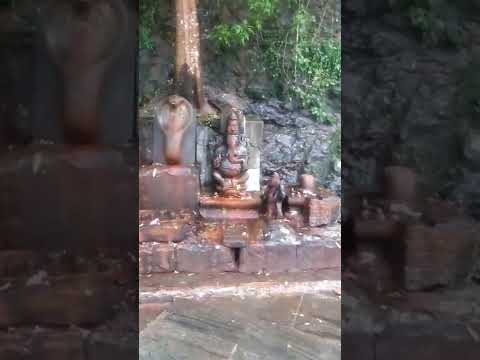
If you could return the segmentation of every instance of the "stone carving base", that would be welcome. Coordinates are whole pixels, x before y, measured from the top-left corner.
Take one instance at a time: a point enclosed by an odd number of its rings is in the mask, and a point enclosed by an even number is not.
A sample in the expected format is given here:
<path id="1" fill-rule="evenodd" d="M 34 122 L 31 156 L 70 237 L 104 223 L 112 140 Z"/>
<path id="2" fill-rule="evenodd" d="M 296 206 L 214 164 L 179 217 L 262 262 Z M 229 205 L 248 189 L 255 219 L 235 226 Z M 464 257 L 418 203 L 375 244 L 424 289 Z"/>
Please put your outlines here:
<path id="1" fill-rule="evenodd" d="M 261 200 L 259 196 L 252 196 L 241 198 L 231 198 L 215 196 L 204 196 L 200 198 L 200 213 L 203 218 L 207 220 L 227 220 L 231 221 L 240 220 L 254 220 L 259 218 L 259 209 L 261 205 Z"/>
<path id="2" fill-rule="evenodd" d="M 140 169 L 139 177 L 140 195 L 140 209 L 167 209 L 173 211 L 185 209 L 191 209 L 193 210 L 198 208 L 199 187 L 199 176 L 197 168 L 193 166 L 168 166 L 155 164 L 150 166 L 145 166 Z"/>

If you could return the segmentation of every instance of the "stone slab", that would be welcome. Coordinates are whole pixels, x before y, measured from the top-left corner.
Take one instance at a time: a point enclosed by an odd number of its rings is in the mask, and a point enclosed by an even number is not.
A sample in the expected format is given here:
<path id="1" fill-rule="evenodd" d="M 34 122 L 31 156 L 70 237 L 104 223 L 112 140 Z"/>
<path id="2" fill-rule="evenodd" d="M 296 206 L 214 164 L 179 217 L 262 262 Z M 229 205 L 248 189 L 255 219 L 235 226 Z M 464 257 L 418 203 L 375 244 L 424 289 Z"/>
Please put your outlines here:
<path id="1" fill-rule="evenodd" d="M 177 270 L 181 272 L 196 273 L 206 273 L 227 272 L 236 271 L 237 269 L 233 253 L 230 249 L 222 245 L 203 242 L 188 242 L 177 245 L 176 250 Z"/>
<path id="2" fill-rule="evenodd" d="M 250 273 L 265 272 L 270 273 L 293 272 L 297 271 L 297 250 L 295 245 L 274 245 L 270 246 L 263 244 L 253 244 L 241 250 L 239 262 L 239 271 L 243 273 Z"/>
<path id="3" fill-rule="evenodd" d="M 259 214 L 257 210 L 249 209 L 233 209 L 211 208 L 201 208 L 200 211 L 201 216 L 206 220 L 226 220 L 230 221 L 235 220 L 255 220 L 259 218 Z"/>
<path id="4" fill-rule="evenodd" d="M 478 227 L 475 223 L 464 221 L 454 221 L 434 226 L 417 225 L 407 226 L 405 238 L 405 287 L 409 290 L 419 290 L 438 285 L 445 285 L 466 277 L 473 267 L 474 244 L 478 242 L 479 234 Z"/>
<path id="5" fill-rule="evenodd" d="M 250 143 L 249 150 L 249 154 L 248 169 L 260 169 L 261 161 L 261 153 L 263 142 L 264 125 L 263 121 L 253 120 L 246 121 L 246 126 L 245 131 Z"/>
<path id="6" fill-rule="evenodd" d="M 264 271 L 266 264 L 266 252 L 264 244 L 253 244 L 241 250 L 240 254 L 239 263 L 239 272 L 244 273 L 256 273 Z"/>
<path id="7" fill-rule="evenodd" d="M 141 234 L 142 242 L 155 242 L 159 243 L 180 242 L 186 239 L 188 235 L 192 230 L 192 225 L 187 223 L 174 220 L 162 220 L 153 225 L 147 225 L 140 227 L 139 231 Z"/>
<path id="8" fill-rule="evenodd" d="M 223 245 L 229 248 L 244 248 L 247 246 L 249 239 L 249 229 L 247 224 L 226 224 L 224 230 Z"/>
<path id="9" fill-rule="evenodd" d="M 202 188 L 208 187 L 208 185 L 212 183 L 213 179 L 212 173 L 213 171 L 212 162 L 212 158 L 209 146 L 210 141 L 214 138 L 215 134 L 211 128 L 203 126 L 198 126 L 197 129 L 196 157 L 196 160 L 200 170 L 200 180 Z"/>
<path id="10" fill-rule="evenodd" d="M 141 168 L 139 173 L 140 199 L 140 209 L 165 209 L 174 211 L 176 210 L 189 209 L 193 210 L 198 208 L 199 189 L 199 177 L 197 167 L 177 166 L 166 166 L 155 164 L 150 166 L 145 166 Z"/>
<path id="11" fill-rule="evenodd" d="M 300 270 L 318 270 L 330 268 L 341 268 L 341 246 L 336 241 L 330 240 L 316 240 L 303 243 L 297 247 L 297 265 Z"/>
<path id="12" fill-rule="evenodd" d="M 269 273 L 294 272 L 298 270 L 297 265 L 297 245 L 281 245 L 269 246 L 265 246 L 266 252 L 266 262 L 265 271 Z"/>
<path id="13" fill-rule="evenodd" d="M 263 144 L 263 139 L 264 125 L 263 121 L 254 121 L 250 120 L 246 122 L 246 135 L 249 140 L 249 144 L 248 148 L 249 154 L 248 165 L 247 163 L 249 178 L 247 184 L 247 191 L 252 192 L 259 192 L 261 189 L 261 152 Z"/>
<path id="14" fill-rule="evenodd" d="M 249 192 L 260 192 L 261 188 L 261 172 L 260 168 L 256 168 L 252 169 L 248 169 L 247 172 L 249 177 L 248 178 L 246 185 L 246 191 Z"/>
<path id="15" fill-rule="evenodd" d="M 72 148 L 53 145 L 27 146 L 1 155 L 0 161 L 1 167 L 0 193 L 9 195 L 0 197 L 0 213 L 2 237 L 10 242 L 11 246 L 16 248 L 69 249 L 91 250 L 100 247 L 131 247 L 133 238 L 137 236 L 138 228 L 132 210 L 138 207 L 138 193 L 132 190 L 138 182 L 136 162 L 127 162 L 129 157 L 137 153 L 132 150 L 119 151 L 112 148 L 100 149 L 93 147 Z"/>
<path id="16" fill-rule="evenodd" d="M 175 250 L 173 246 L 169 244 L 155 243 L 144 243 L 139 245 L 139 273 L 143 275 L 148 274 L 172 272 L 175 270 Z"/>

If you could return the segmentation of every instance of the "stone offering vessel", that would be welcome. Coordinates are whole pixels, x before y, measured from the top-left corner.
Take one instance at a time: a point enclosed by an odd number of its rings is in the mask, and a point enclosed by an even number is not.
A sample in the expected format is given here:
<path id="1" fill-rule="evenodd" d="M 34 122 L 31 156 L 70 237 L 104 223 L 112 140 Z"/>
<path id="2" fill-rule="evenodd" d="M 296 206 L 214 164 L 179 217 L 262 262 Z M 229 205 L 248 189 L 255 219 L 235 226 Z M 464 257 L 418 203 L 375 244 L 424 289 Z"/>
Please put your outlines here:
<path id="1" fill-rule="evenodd" d="M 115 0 L 51 0 L 47 7 L 45 17 L 45 35 L 47 47 L 53 61 L 60 71 L 63 83 L 64 111 L 62 122 L 65 139 L 68 143 L 75 143 L 92 144 L 97 142 L 101 125 L 100 110 L 105 73 L 124 44 L 128 30 L 129 23 L 127 10 L 123 1 Z"/>
<path id="2" fill-rule="evenodd" d="M 226 129 L 223 143 L 215 150 L 213 161 L 213 176 L 217 184 L 216 188 L 221 195 L 228 197 L 241 197 L 246 188 L 246 183 L 248 179 L 247 167 L 248 159 L 248 154 L 247 141 L 244 135 L 244 130 L 241 125 L 244 123 L 244 115 L 240 110 L 233 108 L 227 116 L 226 121 Z"/>
<path id="3" fill-rule="evenodd" d="M 163 100 L 155 107 L 156 119 L 158 127 L 163 134 L 163 156 L 167 165 L 178 165 L 182 163 L 182 148 L 184 144 L 186 131 L 192 127 L 195 122 L 194 111 L 192 105 L 184 98 L 176 95 L 172 95 Z"/>

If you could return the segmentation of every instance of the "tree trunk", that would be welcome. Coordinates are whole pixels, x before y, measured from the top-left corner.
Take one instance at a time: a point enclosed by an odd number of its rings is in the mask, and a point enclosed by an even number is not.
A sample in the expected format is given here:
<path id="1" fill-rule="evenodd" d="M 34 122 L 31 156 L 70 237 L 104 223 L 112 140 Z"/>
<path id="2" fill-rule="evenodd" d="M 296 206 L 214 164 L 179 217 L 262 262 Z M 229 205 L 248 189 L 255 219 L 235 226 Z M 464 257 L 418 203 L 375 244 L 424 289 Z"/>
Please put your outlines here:
<path id="1" fill-rule="evenodd" d="M 206 105 L 203 90 L 203 86 L 200 59 L 200 38 L 198 17 L 197 10 L 197 0 L 176 0 L 176 23 L 177 27 L 176 34 L 176 85 L 178 94 L 186 98 L 199 110 L 203 109 Z"/>

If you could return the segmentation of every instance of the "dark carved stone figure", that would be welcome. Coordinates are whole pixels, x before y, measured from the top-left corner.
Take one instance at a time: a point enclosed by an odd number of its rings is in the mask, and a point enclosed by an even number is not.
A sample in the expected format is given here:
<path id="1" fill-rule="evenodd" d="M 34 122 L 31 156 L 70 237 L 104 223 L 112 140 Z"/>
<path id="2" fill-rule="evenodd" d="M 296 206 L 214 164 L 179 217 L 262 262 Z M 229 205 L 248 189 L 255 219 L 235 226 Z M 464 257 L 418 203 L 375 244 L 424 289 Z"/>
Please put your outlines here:
<path id="1" fill-rule="evenodd" d="M 247 167 L 248 155 L 246 140 L 242 134 L 241 127 L 241 122 L 243 115 L 238 109 L 232 109 L 227 119 L 226 131 L 224 143 L 215 150 L 213 165 L 214 169 L 213 176 L 217 184 L 217 190 L 223 195 L 229 197 L 241 197 L 242 193 L 246 190 L 246 183 L 248 179 Z"/>
<path id="2" fill-rule="evenodd" d="M 283 188 L 280 177 L 277 173 L 274 173 L 272 177 L 268 183 L 264 191 L 263 195 L 263 199 L 266 210 L 266 216 L 270 219 L 276 219 L 283 218 L 283 204 L 286 194 Z"/>
<path id="3" fill-rule="evenodd" d="M 112 61 L 118 54 L 124 43 L 128 27 L 128 13 L 123 1 L 109 0 L 53 0 L 48 7 L 45 17 L 46 21 L 45 30 L 46 43 L 52 59 L 59 69 L 63 79 L 64 115 L 62 124 L 67 142 L 92 144 L 98 142 L 98 135 L 102 120 L 100 116 L 100 105 L 103 98 L 102 91 L 105 74 Z"/>

